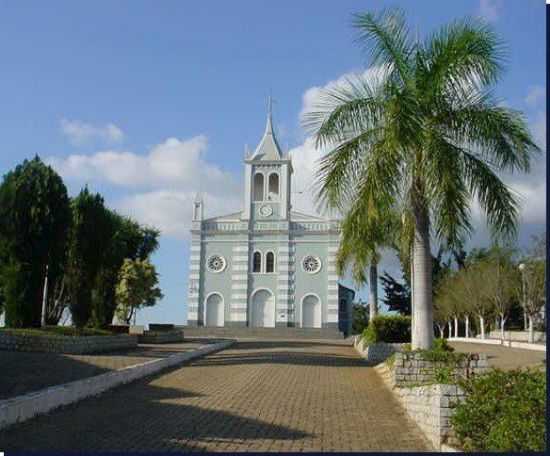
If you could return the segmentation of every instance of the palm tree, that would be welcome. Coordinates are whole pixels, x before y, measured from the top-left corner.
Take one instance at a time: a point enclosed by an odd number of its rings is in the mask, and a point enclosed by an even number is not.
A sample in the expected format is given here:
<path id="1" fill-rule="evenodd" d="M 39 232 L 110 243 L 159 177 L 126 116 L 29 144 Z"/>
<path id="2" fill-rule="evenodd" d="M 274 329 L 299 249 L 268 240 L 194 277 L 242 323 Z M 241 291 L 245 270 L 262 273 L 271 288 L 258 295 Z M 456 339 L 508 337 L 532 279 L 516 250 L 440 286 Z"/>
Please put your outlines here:
<path id="1" fill-rule="evenodd" d="M 494 236 L 514 237 L 517 231 L 518 203 L 511 191 L 498 177 L 497 171 L 528 171 L 533 152 L 538 151 L 521 113 L 500 105 L 490 91 L 502 73 L 503 45 L 490 26 L 475 19 L 457 21 L 443 27 L 423 41 L 413 40 L 400 10 L 385 10 L 377 15 L 369 13 L 356 15 L 354 23 L 359 32 L 359 40 L 371 54 L 373 67 L 369 71 L 369 76 L 350 76 L 345 84 L 333 85 L 321 91 L 317 103 L 303 118 L 304 127 L 315 136 L 317 147 L 330 149 L 320 162 L 318 173 L 318 197 L 321 204 L 343 210 L 357 200 L 368 200 L 371 207 L 399 207 L 414 232 L 412 250 L 413 348 L 430 348 L 433 337 L 431 234 L 451 247 L 459 245 L 471 231 L 470 204 L 475 197 L 484 211 Z"/>
<path id="2" fill-rule="evenodd" d="M 360 286 L 369 283 L 369 321 L 378 314 L 378 298 L 377 294 L 378 278 L 378 265 L 381 256 L 380 248 L 394 245 L 394 240 L 398 232 L 397 217 L 389 208 L 382 213 L 378 211 L 368 207 L 368 200 L 359 200 L 351 207 L 341 225 L 342 236 L 336 258 L 337 273 L 341 276 L 345 273 L 347 266 L 352 264 L 352 276 L 355 283 Z M 369 271 L 368 281 L 365 274 L 367 267 Z"/>

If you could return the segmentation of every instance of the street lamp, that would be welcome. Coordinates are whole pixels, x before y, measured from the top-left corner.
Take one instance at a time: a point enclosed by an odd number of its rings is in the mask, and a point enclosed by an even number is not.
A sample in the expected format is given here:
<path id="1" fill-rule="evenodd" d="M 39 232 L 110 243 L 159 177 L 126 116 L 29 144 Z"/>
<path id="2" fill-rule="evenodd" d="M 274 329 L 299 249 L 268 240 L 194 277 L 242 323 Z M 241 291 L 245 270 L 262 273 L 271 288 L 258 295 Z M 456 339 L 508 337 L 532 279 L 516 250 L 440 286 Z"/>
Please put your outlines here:
<path id="1" fill-rule="evenodd" d="M 523 304 L 522 302 L 524 317 L 524 330 L 527 330 L 527 322 L 526 301 L 526 297 L 525 276 L 525 272 L 526 266 L 523 262 L 518 265 L 518 269 L 520 270 L 522 279 L 522 296 Z"/>

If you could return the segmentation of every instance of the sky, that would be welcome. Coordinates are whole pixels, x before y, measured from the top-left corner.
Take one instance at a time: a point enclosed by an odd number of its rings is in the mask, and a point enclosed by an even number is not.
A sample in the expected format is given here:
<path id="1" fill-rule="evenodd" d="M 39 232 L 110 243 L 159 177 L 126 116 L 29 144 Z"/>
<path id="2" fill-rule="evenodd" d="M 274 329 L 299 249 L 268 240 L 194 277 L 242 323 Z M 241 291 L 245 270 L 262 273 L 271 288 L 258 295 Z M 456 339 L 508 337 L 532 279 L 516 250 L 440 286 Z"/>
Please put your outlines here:
<path id="1" fill-rule="evenodd" d="M 138 312 L 137 323 L 166 322 L 181 324 L 186 322 L 186 308 L 191 204 L 196 191 L 204 194 L 206 216 L 220 215 L 242 208 L 244 146 L 256 147 L 265 127 L 267 95 L 272 94 L 274 123 L 281 146 L 291 154 L 294 163 L 293 198 L 296 209 L 315 213 L 309 189 L 316 161 L 321 155 L 300 125 L 301 113 L 313 103 L 318 90 L 350 73 L 363 73 L 371 64 L 356 43 L 351 14 L 396 6 L 403 8 L 410 25 L 422 38 L 449 21 L 473 15 L 490 22 L 509 46 L 505 74 L 494 91 L 505 105 L 523 111 L 535 138 L 545 150 L 546 128 L 545 47 L 545 13 L 543 0 L 441 0 L 299 1 L 138 1 L 0 1 L 0 175 L 37 154 L 61 174 L 72 197 L 85 185 L 104 195 L 108 206 L 162 230 L 159 250 L 153 257 L 165 298 L 155 307 Z M 530 235 L 544 231 L 546 198 L 546 158 L 544 153 L 536 162 L 530 175 L 503 176 L 508 184 L 520 194 L 522 208 L 519 244 L 526 247 Z M 472 208 L 476 230 L 468 246 L 488 245 L 489 236 L 476 207 Z M 398 275 L 396 259 L 387 254 L 379 268 Z M 366 289 L 361 289 L 358 296 L 366 296 Z"/>

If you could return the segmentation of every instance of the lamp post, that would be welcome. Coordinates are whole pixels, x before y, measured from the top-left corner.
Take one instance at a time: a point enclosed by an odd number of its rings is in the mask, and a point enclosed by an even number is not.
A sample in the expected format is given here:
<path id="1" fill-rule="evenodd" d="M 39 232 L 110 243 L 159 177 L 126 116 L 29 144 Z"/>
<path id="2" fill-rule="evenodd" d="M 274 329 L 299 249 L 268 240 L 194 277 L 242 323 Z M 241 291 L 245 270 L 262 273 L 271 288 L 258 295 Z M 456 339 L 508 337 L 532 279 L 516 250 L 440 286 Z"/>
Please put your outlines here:
<path id="1" fill-rule="evenodd" d="M 526 308 L 526 297 L 525 276 L 525 270 L 526 266 L 523 262 L 518 265 L 518 269 L 520 270 L 522 279 L 522 303 L 524 318 L 524 330 L 528 329 L 527 315 Z"/>

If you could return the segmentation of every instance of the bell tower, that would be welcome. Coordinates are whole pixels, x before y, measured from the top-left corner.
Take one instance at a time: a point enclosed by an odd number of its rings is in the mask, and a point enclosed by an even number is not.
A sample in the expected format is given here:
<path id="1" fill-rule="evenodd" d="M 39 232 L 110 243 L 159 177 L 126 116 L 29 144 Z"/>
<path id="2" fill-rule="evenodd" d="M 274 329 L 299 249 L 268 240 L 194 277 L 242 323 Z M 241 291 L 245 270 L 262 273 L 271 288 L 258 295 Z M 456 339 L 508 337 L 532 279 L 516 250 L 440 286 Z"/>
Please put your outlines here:
<path id="1" fill-rule="evenodd" d="M 277 220 L 288 221 L 290 217 L 290 205 L 292 164 L 289 155 L 283 156 L 272 127 L 272 100 L 269 96 L 268 105 L 268 112 L 265 131 L 261 140 L 253 153 L 245 152 L 245 200 L 243 216 L 243 220 Z"/>

